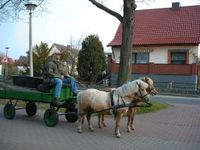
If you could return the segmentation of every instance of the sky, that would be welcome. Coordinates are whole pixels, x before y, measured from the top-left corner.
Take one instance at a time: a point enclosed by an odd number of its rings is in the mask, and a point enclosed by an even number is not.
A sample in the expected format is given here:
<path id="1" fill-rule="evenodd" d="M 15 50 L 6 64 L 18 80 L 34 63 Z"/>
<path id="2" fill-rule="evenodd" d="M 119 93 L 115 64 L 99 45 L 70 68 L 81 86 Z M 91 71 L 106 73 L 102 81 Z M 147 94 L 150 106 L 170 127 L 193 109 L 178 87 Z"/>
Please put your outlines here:
<path id="1" fill-rule="evenodd" d="M 104 47 L 104 52 L 111 52 L 111 48 L 106 45 L 112 40 L 119 25 L 119 21 L 114 17 L 110 15 L 98 8 L 92 4 L 87 0 L 49 0 L 48 8 L 48 12 L 41 15 L 36 14 L 36 9 L 32 18 L 32 46 L 38 45 L 43 42 L 48 44 L 49 48 L 55 43 L 65 45 L 71 45 L 77 48 L 81 48 L 79 43 L 87 36 L 93 34 L 98 35 L 100 40 Z M 7 51 L 8 57 L 15 59 L 17 59 L 21 56 L 25 56 L 29 48 L 29 16 L 27 10 L 27 15 L 24 11 L 23 19 L 16 22 L 5 22 L 0 25 L 0 53 L 6 53 L 6 47 L 10 47 Z M 148 3 L 141 2 L 139 0 L 136 2 L 137 6 L 137 10 L 142 9 L 167 8 L 171 7 L 171 3 L 179 1 L 181 6 L 185 6 L 200 5 L 200 0 L 147 0 Z M 122 8 L 123 0 L 105 0 L 105 5 L 118 13 L 122 14 Z"/>

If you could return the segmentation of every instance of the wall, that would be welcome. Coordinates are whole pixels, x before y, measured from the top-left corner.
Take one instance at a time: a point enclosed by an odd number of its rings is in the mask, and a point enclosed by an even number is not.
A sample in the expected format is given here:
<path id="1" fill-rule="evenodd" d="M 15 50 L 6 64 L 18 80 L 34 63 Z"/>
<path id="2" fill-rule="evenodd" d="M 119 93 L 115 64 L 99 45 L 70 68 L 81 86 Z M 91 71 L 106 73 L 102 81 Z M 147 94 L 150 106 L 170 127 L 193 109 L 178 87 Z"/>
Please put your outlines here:
<path id="1" fill-rule="evenodd" d="M 171 49 L 188 49 L 189 51 L 189 64 L 191 64 L 195 62 L 193 57 L 192 53 L 195 53 L 197 56 L 199 52 L 200 54 L 200 48 L 197 44 L 197 46 L 157 46 L 141 47 L 134 47 L 132 51 L 134 52 L 135 51 L 151 51 L 150 54 L 149 62 L 152 62 L 156 64 L 167 64 L 168 62 L 168 50 Z M 120 59 L 120 48 L 118 47 L 114 47 L 113 49 L 113 53 L 114 61 L 117 63 L 119 63 Z"/>

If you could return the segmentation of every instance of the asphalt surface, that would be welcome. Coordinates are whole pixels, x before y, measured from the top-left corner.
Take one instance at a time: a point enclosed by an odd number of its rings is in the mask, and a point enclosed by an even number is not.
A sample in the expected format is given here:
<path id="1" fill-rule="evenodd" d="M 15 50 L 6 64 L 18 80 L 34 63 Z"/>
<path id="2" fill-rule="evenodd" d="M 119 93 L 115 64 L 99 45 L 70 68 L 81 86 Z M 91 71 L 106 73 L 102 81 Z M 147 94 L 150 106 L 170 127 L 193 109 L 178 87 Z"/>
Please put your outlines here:
<path id="1" fill-rule="evenodd" d="M 39 112 L 33 117 L 27 117 L 27 116 L 24 110 L 18 110 L 14 119 L 12 120 L 8 120 L 3 117 L 3 106 L 0 106 L 0 150 L 73 150 L 144 150 L 200 150 L 200 98 L 182 97 L 161 96 L 157 96 L 152 98 L 154 100 L 168 103 L 172 106 L 170 108 L 142 115 L 136 115 L 135 122 L 136 130 L 130 133 L 126 133 L 126 122 L 128 118 L 124 117 L 121 123 L 121 138 L 116 138 L 114 134 L 114 121 L 111 116 L 107 116 L 106 119 L 107 127 L 100 129 L 97 126 L 97 117 L 92 117 L 95 132 L 89 132 L 85 122 L 84 127 L 84 132 L 81 134 L 77 133 L 77 123 L 69 123 L 65 120 L 64 116 L 60 116 L 58 125 L 55 127 L 46 127 L 43 121 L 43 112 Z"/>

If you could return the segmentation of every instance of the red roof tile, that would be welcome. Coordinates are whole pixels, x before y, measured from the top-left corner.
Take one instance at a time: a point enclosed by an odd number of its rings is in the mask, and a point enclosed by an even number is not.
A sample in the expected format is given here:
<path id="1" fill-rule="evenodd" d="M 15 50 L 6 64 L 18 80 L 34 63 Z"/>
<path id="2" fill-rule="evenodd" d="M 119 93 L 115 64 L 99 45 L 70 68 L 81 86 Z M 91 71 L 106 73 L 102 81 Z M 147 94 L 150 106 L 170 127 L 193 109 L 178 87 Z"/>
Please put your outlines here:
<path id="1" fill-rule="evenodd" d="M 133 45 L 154 45 L 159 44 L 157 45 L 166 44 L 196 44 L 200 43 L 200 5 L 196 6 L 192 6 L 182 7 L 181 8 L 177 10 L 173 10 L 170 8 L 155 9 L 143 10 L 136 10 L 135 15 L 135 25 L 134 30 Z M 121 44 L 122 25 L 120 24 L 116 33 L 113 40 L 107 45 L 111 46 L 120 46 Z"/>

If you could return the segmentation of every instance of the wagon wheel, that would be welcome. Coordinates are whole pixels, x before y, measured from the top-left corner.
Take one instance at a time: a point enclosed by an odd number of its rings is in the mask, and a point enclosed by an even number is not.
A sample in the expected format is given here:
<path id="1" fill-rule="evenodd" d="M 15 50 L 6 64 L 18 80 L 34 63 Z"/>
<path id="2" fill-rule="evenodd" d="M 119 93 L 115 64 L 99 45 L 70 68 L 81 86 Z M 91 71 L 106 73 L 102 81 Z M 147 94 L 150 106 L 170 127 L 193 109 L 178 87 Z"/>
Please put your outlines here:
<path id="1" fill-rule="evenodd" d="M 46 110 L 44 114 L 44 120 L 45 124 L 49 127 L 53 127 L 57 125 L 59 117 L 58 119 L 58 115 L 55 109 L 53 108 L 49 108 L 51 109 Z"/>
<path id="2" fill-rule="evenodd" d="M 9 103 L 5 105 L 4 110 L 4 117 L 7 119 L 13 119 L 15 116 L 15 107 L 13 106 L 14 105 Z"/>
<path id="3" fill-rule="evenodd" d="M 27 115 L 30 116 L 30 117 L 35 115 L 37 111 L 37 107 L 35 103 L 31 102 L 28 102 L 26 105 L 26 109 L 25 107 Z"/>
<path id="4" fill-rule="evenodd" d="M 76 122 L 78 118 L 77 111 L 77 109 L 73 108 L 75 109 L 66 109 L 65 113 L 65 117 L 67 121 L 72 122 Z"/>

